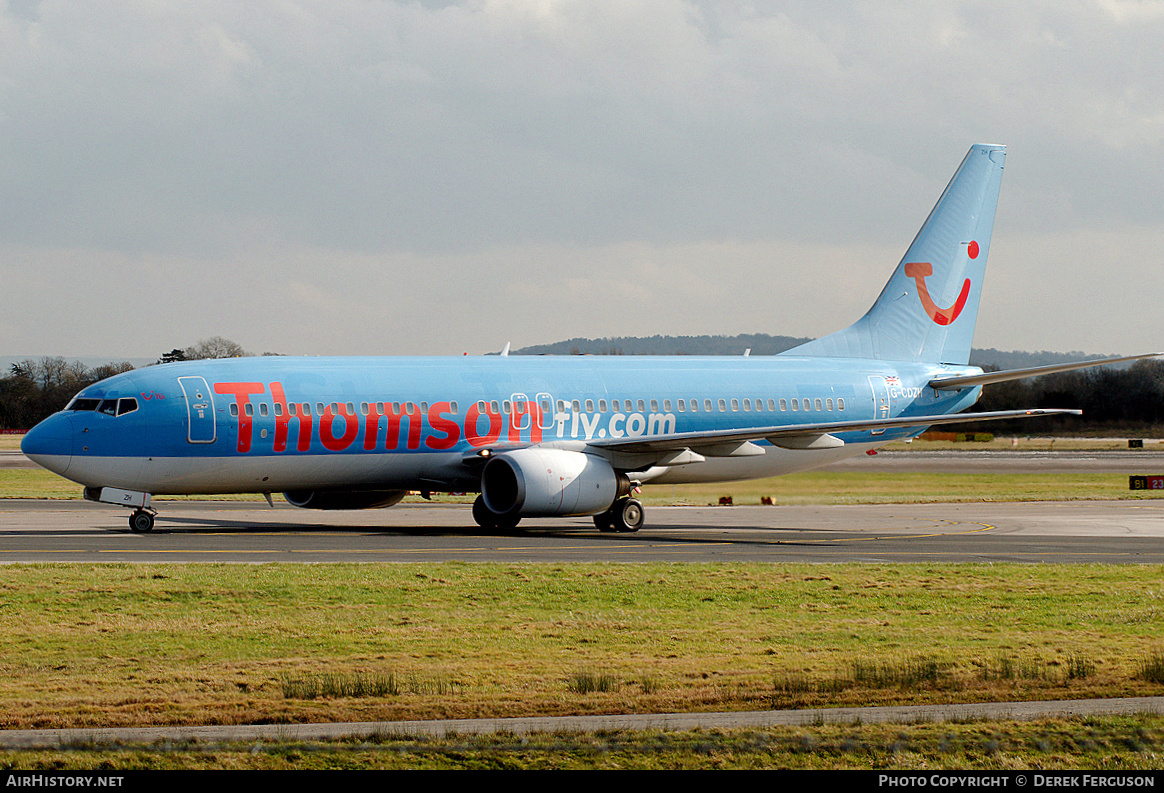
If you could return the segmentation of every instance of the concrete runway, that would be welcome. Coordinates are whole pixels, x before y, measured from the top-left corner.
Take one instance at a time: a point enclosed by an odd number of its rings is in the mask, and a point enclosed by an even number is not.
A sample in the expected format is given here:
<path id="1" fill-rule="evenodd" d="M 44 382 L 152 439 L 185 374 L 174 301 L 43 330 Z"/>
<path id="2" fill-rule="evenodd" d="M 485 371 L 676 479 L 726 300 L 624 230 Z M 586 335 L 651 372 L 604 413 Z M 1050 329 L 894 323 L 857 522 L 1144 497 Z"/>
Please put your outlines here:
<path id="1" fill-rule="evenodd" d="M 636 534 L 602 534 L 588 518 L 524 520 L 518 531 L 503 535 L 484 535 L 473 523 L 468 505 L 413 504 L 356 512 L 312 512 L 276 503 L 276 508 L 236 502 L 163 502 L 154 533 L 138 536 L 128 531 L 127 510 L 85 502 L 0 500 L 0 562 L 374 562 L 449 561 L 550 562 L 585 561 L 668 562 L 921 562 L 1164 563 L 1164 497 L 1124 501 L 831 506 L 721 507 L 647 507 L 647 525 Z"/>

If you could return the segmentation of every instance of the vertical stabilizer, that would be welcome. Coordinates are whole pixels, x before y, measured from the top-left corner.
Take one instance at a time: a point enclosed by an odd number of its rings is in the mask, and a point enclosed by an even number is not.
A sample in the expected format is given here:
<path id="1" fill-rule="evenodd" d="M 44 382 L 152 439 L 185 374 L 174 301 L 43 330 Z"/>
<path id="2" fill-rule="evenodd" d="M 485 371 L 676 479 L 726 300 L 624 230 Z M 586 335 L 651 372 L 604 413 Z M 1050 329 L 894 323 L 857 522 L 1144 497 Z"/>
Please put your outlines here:
<path id="1" fill-rule="evenodd" d="M 968 363 L 997 203 L 1005 156 L 1005 146 L 980 144 L 972 146 L 871 310 L 850 327 L 787 351 L 786 355 L 864 358 L 961 364 Z"/>

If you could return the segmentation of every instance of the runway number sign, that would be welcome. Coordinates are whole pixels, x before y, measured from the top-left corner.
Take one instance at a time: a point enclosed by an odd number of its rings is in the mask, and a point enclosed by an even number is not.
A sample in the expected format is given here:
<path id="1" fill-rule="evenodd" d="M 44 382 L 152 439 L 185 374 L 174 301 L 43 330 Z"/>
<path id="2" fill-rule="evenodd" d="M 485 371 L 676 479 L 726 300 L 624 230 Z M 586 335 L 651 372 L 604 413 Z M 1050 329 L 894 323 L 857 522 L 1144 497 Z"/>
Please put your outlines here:
<path id="1" fill-rule="evenodd" d="M 1164 490 L 1164 476 L 1153 476 L 1133 475 L 1129 477 L 1130 490 Z"/>

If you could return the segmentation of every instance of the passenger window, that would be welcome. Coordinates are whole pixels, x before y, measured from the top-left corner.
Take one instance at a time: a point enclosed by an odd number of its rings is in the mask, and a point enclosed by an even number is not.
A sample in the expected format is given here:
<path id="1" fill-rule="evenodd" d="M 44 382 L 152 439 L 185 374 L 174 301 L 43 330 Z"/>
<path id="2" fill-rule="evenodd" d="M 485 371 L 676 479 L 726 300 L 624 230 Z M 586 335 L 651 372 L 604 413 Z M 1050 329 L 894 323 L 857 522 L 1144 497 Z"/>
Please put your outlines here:
<path id="1" fill-rule="evenodd" d="M 751 408 L 751 399 L 743 399 L 743 408 L 745 412 L 750 412 Z"/>
<path id="2" fill-rule="evenodd" d="M 586 407 L 586 412 L 590 413 L 594 413 L 594 403 L 592 399 L 587 399 L 585 403 Z"/>
<path id="3" fill-rule="evenodd" d="M 605 399 L 600 399 L 598 403 L 599 407 L 599 412 L 603 413 L 607 412 L 607 403 Z"/>
<path id="4" fill-rule="evenodd" d="M 775 404 L 773 399 L 769 398 L 767 401 L 767 405 L 768 411 L 773 412 L 775 411 Z M 783 400 L 780 401 L 783 403 Z"/>
<path id="5" fill-rule="evenodd" d="M 732 412 L 739 412 L 739 400 L 734 397 L 731 401 L 731 408 Z"/>
<path id="6" fill-rule="evenodd" d="M 826 398 L 825 403 L 827 411 L 833 411 L 833 398 Z"/>
<path id="7" fill-rule="evenodd" d="M 268 416 L 269 406 L 265 403 L 260 403 L 259 410 L 260 416 L 264 417 Z"/>
<path id="8" fill-rule="evenodd" d="M 712 399 L 704 399 L 704 408 L 705 412 L 712 412 Z"/>
<path id="9" fill-rule="evenodd" d="M 672 408 L 671 407 L 671 403 L 669 399 L 665 399 L 663 404 L 664 406 L 663 408 L 665 412 L 670 412 Z"/>
<path id="10" fill-rule="evenodd" d="M 845 410 L 845 404 L 843 398 L 837 398 L 837 404 L 838 410 L 842 411 Z"/>
<path id="11" fill-rule="evenodd" d="M 657 399 L 652 399 L 650 403 L 652 412 L 658 412 L 658 403 Z"/>
<path id="12" fill-rule="evenodd" d="M 820 411 L 823 409 L 822 402 L 821 398 L 814 398 L 814 406 L 816 411 Z"/>
<path id="13" fill-rule="evenodd" d="M 458 412 L 458 406 L 456 401 L 452 401 L 450 404 L 450 413 L 456 415 Z"/>
<path id="14" fill-rule="evenodd" d="M 237 403 L 231 403 L 229 407 L 229 414 L 233 417 L 238 417 L 238 408 Z"/>
<path id="15" fill-rule="evenodd" d="M 637 400 L 638 412 L 645 412 L 645 404 L 643 399 Z"/>
<path id="16" fill-rule="evenodd" d="M 780 411 L 787 411 L 787 402 L 785 398 L 780 398 L 779 403 Z"/>
<path id="17" fill-rule="evenodd" d="M 718 401 L 718 407 L 720 412 L 726 412 L 726 403 L 725 399 L 721 398 Z"/>
<path id="18" fill-rule="evenodd" d="M 794 411 L 798 411 L 799 407 L 799 400 L 797 399 L 793 399 L 791 400 L 792 410 Z"/>
<path id="19" fill-rule="evenodd" d="M 678 412 L 685 412 L 685 401 L 682 399 L 678 399 L 677 402 Z"/>

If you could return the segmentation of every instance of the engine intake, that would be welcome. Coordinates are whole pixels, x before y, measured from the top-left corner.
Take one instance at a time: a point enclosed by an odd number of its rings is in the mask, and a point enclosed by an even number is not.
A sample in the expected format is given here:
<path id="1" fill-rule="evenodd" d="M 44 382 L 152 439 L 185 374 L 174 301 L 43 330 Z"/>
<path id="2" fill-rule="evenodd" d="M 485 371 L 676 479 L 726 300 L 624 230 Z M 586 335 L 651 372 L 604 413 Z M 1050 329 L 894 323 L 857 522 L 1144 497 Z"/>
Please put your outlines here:
<path id="1" fill-rule="evenodd" d="M 494 455 L 482 470 L 481 491 L 486 506 L 497 515 L 549 516 L 588 515 L 606 511 L 618 497 L 630 492 L 630 481 L 626 475 L 615 471 L 605 459 L 579 452 L 556 449 L 526 448 Z"/>

